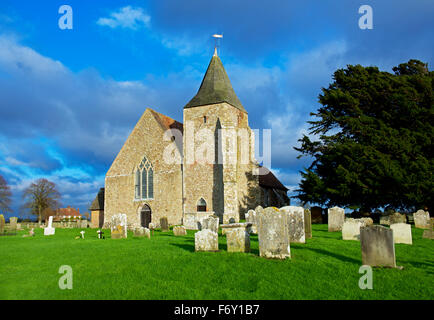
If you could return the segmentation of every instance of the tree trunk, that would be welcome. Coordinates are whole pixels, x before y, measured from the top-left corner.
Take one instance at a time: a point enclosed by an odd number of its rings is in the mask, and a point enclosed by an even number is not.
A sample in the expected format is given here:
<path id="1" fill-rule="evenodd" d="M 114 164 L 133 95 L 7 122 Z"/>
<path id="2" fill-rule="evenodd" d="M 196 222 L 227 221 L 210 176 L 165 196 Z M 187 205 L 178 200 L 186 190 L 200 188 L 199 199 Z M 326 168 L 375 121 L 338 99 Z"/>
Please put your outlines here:
<path id="1" fill-rule="evenodd" d="M 38 207 L 38 224 L 41 225 L 42 220 L 41 213 L 41 209 L 42 208 Z"/>

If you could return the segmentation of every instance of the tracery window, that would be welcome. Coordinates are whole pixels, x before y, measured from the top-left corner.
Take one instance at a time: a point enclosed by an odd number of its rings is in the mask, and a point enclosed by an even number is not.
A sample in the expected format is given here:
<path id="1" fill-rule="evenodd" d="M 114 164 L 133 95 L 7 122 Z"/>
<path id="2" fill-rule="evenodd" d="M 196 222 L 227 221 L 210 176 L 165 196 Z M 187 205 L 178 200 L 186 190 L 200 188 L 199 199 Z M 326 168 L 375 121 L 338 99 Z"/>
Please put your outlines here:
<path id="1" fill-rule="evenodd" d="M 145 156 L 137 168 L 135 174 L 135 199 L 153 199 L 153 185 L 154 187 L 153 180 L 153 173 L 154 173 L 152 164 Z"/>

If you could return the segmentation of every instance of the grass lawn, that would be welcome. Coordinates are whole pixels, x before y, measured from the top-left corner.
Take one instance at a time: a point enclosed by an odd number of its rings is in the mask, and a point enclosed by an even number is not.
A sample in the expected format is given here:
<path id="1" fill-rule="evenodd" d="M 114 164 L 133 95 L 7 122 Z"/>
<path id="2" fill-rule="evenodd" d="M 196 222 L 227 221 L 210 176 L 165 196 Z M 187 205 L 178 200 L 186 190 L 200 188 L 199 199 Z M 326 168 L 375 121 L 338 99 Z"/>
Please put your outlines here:
<path id="1" fill-rule="evenodd" d="M 134 238 L 130 231 L 127 239 L 111 240 L 109 230 L 105 230 L 106 240 L 98 240 L 94 229 L 86 229 L 85 240 L 73 239 L 83 229 L 57 229 L 54 236 L 44 237 L 42 229 L 37 228 L 35 238 L 21 238 L 28 231 L 21 231 L 15 236 L 0 236 L 0 299 L 218 299 L 434 299 L 434 240 L 422 239 L 422 230 L 413 228 L 413 245 L 395 244 L 397 264 L 405 270 L 375 268 L 373 274 L 373 290 L 361 290 L 358 286 L 361 257 L 360 243 L 356 241 L 342 241 L 340 232 L 327 233 L 327 225 L 313 225 L 313 239 L 308 239 L 306 244 L 291 244 L 291 259 L 283 261 L 269 260 L 259 257 L 258 242 L 256 234 L 251 237 L 251 254 L 226 253 L 226 237 L 219 235 L 220 253 L 194 252 L 194 231 L 189 231 L 187 236 L 175 237 L 172 232 L 163 233 L 156 230 L 152 239 Z M 73 270 L 73 290 L 59 290 L 58 281 L 61 276 L 58 272 L 60 265 L 70 265 Z"/>

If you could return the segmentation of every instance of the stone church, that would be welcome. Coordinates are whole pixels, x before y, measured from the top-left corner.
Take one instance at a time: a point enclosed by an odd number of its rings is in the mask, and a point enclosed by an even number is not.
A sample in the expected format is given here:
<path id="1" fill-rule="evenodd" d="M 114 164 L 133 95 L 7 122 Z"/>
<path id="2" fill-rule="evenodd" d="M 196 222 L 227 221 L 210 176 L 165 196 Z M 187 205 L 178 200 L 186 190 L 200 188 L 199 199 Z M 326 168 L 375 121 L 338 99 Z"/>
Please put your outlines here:
<path id="1" fill-rule="evenodd" d="M 91 207 L 93 227 L 109 227 L 111 216 L 118 213 L 127 213 L 128 228 L 143 226 L 148 227 L 151 221 L 157 228 L 161 217 L 167 217 L 170 225 L 185 224 L 187 228 L 194 229 L 198 221 L 210 215 L 217 215 L 223 223 L 238 222 L 248 210 L 260 205 L 281 207 L 289 204 L 287 189 L 271 172 L 260 166 L 254 157 L 254 135 L 248 124 L 248 114 L 235 93 L 221 61 L 215 51 L 196 95 L 183 108 L 183 124 L 150 108 L 146 109 L 113 162 L 105 177 L 105 188 L 101 189 Z"/>

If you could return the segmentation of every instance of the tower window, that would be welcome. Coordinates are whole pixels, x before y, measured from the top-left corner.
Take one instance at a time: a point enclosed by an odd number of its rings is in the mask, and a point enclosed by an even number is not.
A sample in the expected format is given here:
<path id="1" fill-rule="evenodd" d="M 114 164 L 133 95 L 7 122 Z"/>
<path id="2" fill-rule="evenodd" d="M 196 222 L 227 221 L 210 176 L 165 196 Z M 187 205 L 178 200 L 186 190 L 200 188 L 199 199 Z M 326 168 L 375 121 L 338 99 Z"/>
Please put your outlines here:
<path id="1" fill-rule="evenodd" d="M 207 121 L 207 117 L 205 115 L 203 118 L 203 122 L 206 123 Z"/>

